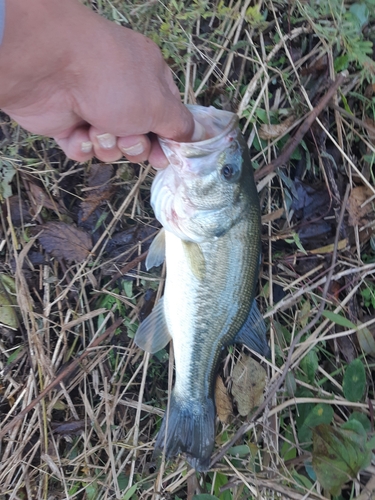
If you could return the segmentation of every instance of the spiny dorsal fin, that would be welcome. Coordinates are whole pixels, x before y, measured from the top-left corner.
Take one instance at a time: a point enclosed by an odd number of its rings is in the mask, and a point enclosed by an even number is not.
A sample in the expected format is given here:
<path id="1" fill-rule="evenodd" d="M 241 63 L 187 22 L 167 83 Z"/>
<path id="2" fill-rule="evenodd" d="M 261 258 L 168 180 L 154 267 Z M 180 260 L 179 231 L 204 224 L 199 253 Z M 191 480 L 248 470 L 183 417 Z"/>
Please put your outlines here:
<path id="1" fill-rule="evenodd" d="M 134 340 L 137 346 L 149 353 L 154 353 L 159 351 L 167 345 L 171 339 L 165 319 L 164 306 L 164 301 L 162 297 L 153 309 L 150 315 L 142 322 L 137 331 Z"/>
<path id="2" fill-rule="evenodd" d="M 164 262 L 165 258 L 165 232 L 164 228 L 162 228 L 151 243 L 146 259 L 145 264 L 147 270 L 151 269 L 152 267 L 156 267 L 160 265 Z"/>

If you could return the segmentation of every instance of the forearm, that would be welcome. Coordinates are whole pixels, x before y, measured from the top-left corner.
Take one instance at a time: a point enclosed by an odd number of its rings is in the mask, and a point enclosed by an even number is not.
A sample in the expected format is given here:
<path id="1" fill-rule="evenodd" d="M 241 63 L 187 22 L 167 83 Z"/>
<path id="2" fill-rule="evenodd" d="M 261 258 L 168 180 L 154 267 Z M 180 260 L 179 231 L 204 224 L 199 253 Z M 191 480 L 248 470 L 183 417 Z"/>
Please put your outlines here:
<path id="1" fill-rule="evenodd" d="M 155 141 L 150 142 L 149 132 L 181 141 L 189 141 L 194 131 L 193 117 L 181 103 L 178 90 L 173 81 L 171 73 L 163 58 L 159 48 L 149 39 L 134 31 L 120 26 L 98 15 L 77 0 L 5 0 L 5 29 L 0 51 L 0 108 L 24 128 L 32 133 L 54 137 L 70 158 L 80 161 L 89 160 L 94 155 L 102 161 L 116 161 L 124 154 L 133 161 L 149 161 L 160 167 L 165 166 L 166 159 Z"/>
<path id="2" fill-rule="evenodd" d="M 5 0 L 0 0 L 0 45 L 1 45 L 3 37 L 4 28 L 5 20 Z"/>
<path id="3" fill-rule="evenodd" d="M 5 0 L 5 26 L 3 39 L 0 48 L 0 107 L 9 107 L 15 102 L 22 103 L 23 97 L 30 99 L 30 89 L 37 90 L 39 83 L 47 78 L 54 84 L 59 84 L 58 79 L 62 73 L 65 79 L 69 74 L 65 69 L 69 66 L 74 43 L 78 43 L 78 39 L 85 35 L 85 24 L 82 20 L 96 15 L 76 0 Z"/>

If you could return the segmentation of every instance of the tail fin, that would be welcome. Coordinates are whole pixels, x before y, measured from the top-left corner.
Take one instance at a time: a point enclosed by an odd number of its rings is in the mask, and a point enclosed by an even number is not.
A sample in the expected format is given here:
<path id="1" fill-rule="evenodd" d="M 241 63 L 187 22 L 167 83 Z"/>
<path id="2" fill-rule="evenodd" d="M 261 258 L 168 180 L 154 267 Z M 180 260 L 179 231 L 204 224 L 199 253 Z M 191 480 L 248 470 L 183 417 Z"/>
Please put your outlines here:
<path id="1" fill-rule="evenodd" d="M 165 454 L 167 459 L 171 458 L 182 452 L 186 453 L 187 460 L 190 465 L 199 472 L 203 472 L 208 470 L 211 456 L 214 446 L 215 434 L 215 407 L 213 399 L 207 399 L 203 402 L 195 400 L 183 400 L 177 397 L 172 393 L 169 407 L 163 421 L 156 440 L 154 456 L 160 456 L 165 446 Z M 168 415 L 168 427 L 166 430 L 167 420 Z"/>

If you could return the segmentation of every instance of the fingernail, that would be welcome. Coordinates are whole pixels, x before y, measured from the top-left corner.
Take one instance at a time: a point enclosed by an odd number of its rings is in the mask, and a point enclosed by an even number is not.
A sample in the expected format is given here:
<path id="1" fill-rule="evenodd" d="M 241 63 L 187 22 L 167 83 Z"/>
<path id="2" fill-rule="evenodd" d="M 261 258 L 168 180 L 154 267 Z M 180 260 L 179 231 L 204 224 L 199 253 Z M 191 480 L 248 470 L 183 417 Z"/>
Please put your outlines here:
<path id="1" fill-rule="evenodd" d="M 97 139 L 101 148 L 105 149 L 113 149 L 116 144 L 116 137 L 113 135 L 109 133 L 105 133 L 103 134 L 97 135 Z"/>
<path id="2" fill-rule="evenodd" d="M 195 120 L 194 121 L 195 126 L 194 128 L 194 132 L 192 137 L 191 142 L 197 142 L 201 141 L 205 139 L 206 133 L 204 126 L 199 122 Z"/>
<path id="3" fill-rule="evenodd" d="M 90 153 L 92 151 L 93 145 L 91 141 L 85 141 L 81 143 L 81 152 L 84 153 Z"/>
<path id="4" fill-rule="evenodd" d="M 140 142 L 128 148 L 123 147 L 121 148 L 123 152 L 127 155 L 132 156 L 136 156 L 142 154 L 144 151 L 144 147 L 142 143 Z"/>

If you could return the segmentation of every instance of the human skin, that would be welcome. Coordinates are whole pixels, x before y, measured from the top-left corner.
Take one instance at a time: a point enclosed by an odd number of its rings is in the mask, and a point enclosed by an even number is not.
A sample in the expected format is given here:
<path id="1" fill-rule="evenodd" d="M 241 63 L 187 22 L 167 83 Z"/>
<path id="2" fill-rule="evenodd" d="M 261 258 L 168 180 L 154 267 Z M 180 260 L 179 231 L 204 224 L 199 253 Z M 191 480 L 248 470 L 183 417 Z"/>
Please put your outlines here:
<path id="1" fill-rule="evenodd" d="M 116 161 L 124 155 L 134 162 L 149 160 L 156 168 L 164 168 L 168 163 L 155 139 L 150 139 L 149 132 L 179 141 L 194 140 L 194 122 L 191 114 L 181 102 L 178 90 L 158 47 L 143 35 L 106 20 L 75 0 L 6 0 L 6 13 L 4 37 L 0 49 L 0 108 L 23 127 L 32 133 L 53 137 L 69 158 L 82 162 L 95 156 L 103 162 Z"/>

